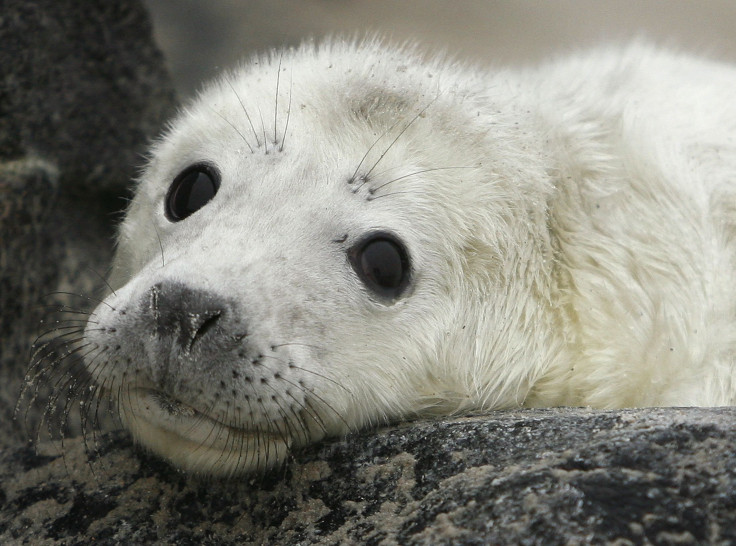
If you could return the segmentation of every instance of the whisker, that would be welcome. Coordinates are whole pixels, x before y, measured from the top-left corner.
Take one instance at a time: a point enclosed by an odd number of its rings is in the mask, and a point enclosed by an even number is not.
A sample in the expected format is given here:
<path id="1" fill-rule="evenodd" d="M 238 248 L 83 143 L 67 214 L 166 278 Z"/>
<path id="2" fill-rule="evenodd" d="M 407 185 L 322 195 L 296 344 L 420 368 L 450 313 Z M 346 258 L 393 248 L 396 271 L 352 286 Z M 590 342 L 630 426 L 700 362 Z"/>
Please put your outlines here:
<path id="1" fill-rule="evenodd" d="M 305 388 L 289 380 L 277 372 L 275 372 L 265 364 L 261 364 L 276 377 L 278 375 L 278 381 L 284 381 L 298 390 L 303 391 Z M 290 407 L 292 413 L 298 422 L 301 422 L 301 429 L 306 435 L 306 425 L 301 417 Z M 307 412 L 309 411 L 304 404 L 296 399 L 287 389 L 287 393 L 303 411 Z M 320 426 L 325 433 L 326 431 L 324 424 L 316 414 L 310 414 Z M 274 392 L 278 396 L 283 399 L 283 397 L 279 391 L 272 386 L 268 381 L 262 384 L 264 384 Z M 283 360 L 275 357 L 269 357 L 278 361 L 283 362 Z M 305 441 L 309 443 L 309 438 L 305 435 Z M 283 420 L 287 421 L 288 420 L 285 416 Z M 264 357 L 268 357 L 268 355 L 264 355 Z"/>
<path id="2" fill-rule="evenodd" d="M 233 423 L 233 419 L 231 416 L 231 405 L 228 400 L 226 403 L 226 410 L 224 415 L 222 415 L 222 420 L 228 428 L 225 429 L 225 437 L 224 446 L 220 451 L 220 455 L 212 465 L 214 467 L 225 468 L 229 459 L 230 459 L 235 451 L 234 447 L 237 439 L 238 434 L 234 434 L 229 423 Z M 222 430 L 220 430 L 216 439 L 220 437 Z M 214 428 L 217 425 L 213 425 Z"/>
<path id="3" fill-rule="evenodd" d="M 267 156 L 269 152 L 268 150 L 268 146 L 267 141 L 265 124 L 262 112 L 259 107 L 258 109 L 261 122 L 262 130 L 264 141 L 264 152 Z"/>
<path id="4" fill-rule="evenodd" d="M 85 450 L 88 455 L 95 451 L 89 447 L 88 439 L 90 432 L 90 425 L 94 426 L 94 421 L 90 422 L 91 410 L 94 403 L 99 397 L 96 396 L 98 388 L 90 378 L 81 385 L 82 396 L 79 405 L 81 434 Z M 94 443 L 95 438 L 94 434 L 92 434 Z"/>
<path id="5" fill-rule="evenodd" d="M 165 263 L 165 259 L 163 246 L 162 241 L 160 235 L 156 226 L 155 219 L 151 217 L 151 221 L 152 227 L 153 227 L 157 237 L 161 254 L 162 264 L 162 268 L 164 268 L 166 264 Z"/>
<path id="6" fill-rule="evenodd" d="M 122 390 L 123 392 L 124 381 L 120 381 L 118 386 L 117 391 L 111 389 L 108 394 L 108 405 L 114 416 L 117 418 L 121 425 L 123 424 L 123 419 L 122 414 L 120 410 L 121 406 Z M 117 411 L 113 411 L 114 407 Z"/>
<path id="7" fill-rule="evenodd" d="M 93 430 L 93 440 L 94 438 L 94 430 L 100 428 L 99 409 L 102 404 L 103 396 L 102 396 L 105 392 L 114 393 L 115 377 L 111 377 L 111 383 L 109 388 L 106 386 L 107 378 L 100 384 L 98 382 L 98 377 L 94 377 L 94 374 L 92 374 L 95 386 L 94 396 L 96 400 L 95 405 L 92 424 Z M 119 413 L 114 411 L 114 407 L 109 398 L 106 403 L 107 414 L 113 418 L 113 421 L 117 420 L 119 425 L 122 426 Z M 100 354 L 104 354 L 103 350 Z"/>
<path id="8" fill-rule="evenodd" d="M 212 108 L 209 109 L 212 111 L 232 128 L 238 134 L 248 147 L 251 153 L 254 153 L 254 149 L 249 143 L 241 131 L 232 123 L 226 118 L 218 112 Z"/>
<path id="9" fill-rule="evenodd" d="M 51 316 L 55 313 L 66 314 L 78 314 L 82 315 L 93 316 L 94 314 L 93 312 L 75 308 L 62 304 L 45 304 L 39 303 L 35 305 L 32 308 L 38 310 L 42 309 L 47 311 Z"/>
<path id="10" fill-rule="evenodd" d="M 259 137 L 247 110 L 240 96 L 235 89 L 231 82 L 229 78 L 226 78 L 226 81 L 235 95 L 248 121 L 255 138 L 257 147 L 260 147 Z"/>
<path id="11" fill-rule="evenodd" d="M 252 407 L 249 394 L 244 397 L 244 398 L 248 407 L 248 412 L 251 417 L 254 417 L 253 407 Z M 254 433 L 256 447 L 255 452 L 259 452 L 260 442 L 260 437 L 261 435 L 258 431 Z M 241 450 L 245 439 L 243 436 L 243 440 L 241 443 Z M 253 427 L 249 426 L 245 428 L 251 429 Z M 245 461 L 247 464 L 247 459 Z"/>
<path id="12" fill-rule="evenodd" d="M 278 65 L 277 69 L 276 90 L 275 97 L 274 120 L 274 145 L 278 144 L 277 133 L 277 126 L 278 104 L 279 95 L 280 75 L 283 57 L 283 51 L 280 56 Z"/>
<path id="13" fill-rule="evenodd" d="M 296 366 L 292 361 L 269 355 L 264 355 L 264 358 L 271 358 L 286 364 L 289 368 L 298 369 L 305 372 L 311 373 L 323 379 L 328 381 L 341 388 L 348 394 L 352 395 L 352 392 L 343 385 L 327 376 L 302 367 Z M 319 400 L 324 406 L 332 411 L 346 426 L 346 427 L 350 428 L 348 424 L 340 414 L 328 403 L 321 397 L 309 389 L 309 394 Z M 299 390 L 304 391 L 305 387 L 301 385 L 295 385 L 282 376 L 280 378 L 295 386 Z"/>
<path id="14" fill-rule="evenodd" d="M 309 437 L 307 428 L 298 414 L 283 398 L 277 390 L 270 385 L 266 385 L 275 393 L 271 398 L 272 402 L 276 405 L 281 419 L 280 423 L 286 429 L 283 431 L 279 431 L 284 440 L 291 438 L 298 438 L 298 433 L 294 430 L 297 429 L 304 439 L 305 443 L 309 443 Z M 286 405 L 287 409 L 284 409 L 282 403 Z M 289 417 L 289 414 L 294 417 Z"/>
<path id="15" fill-rule="evenodd" d="M 378 186 L 372 188 L 367 192 L 372 195 L 377 191 L 397 181 L 421 174 L 432 172 L 445 170 L 464 169 L 473 169 L 476 167 L 468 166 L 459 166 L 457 167 L 444 167 L 430 168 L 424 169 L 417 171 L 401 176 L 397 177 L 382 184 Z"/>
<path id="16" fill-rule="evenodd" d="M 90 395 L 95 401 L 95 409 L 93 415 L 92 426 L 94 430 L 99 424 L 98 413 L 102 398 L 101 394 L 106 391 L 105 384 L 109 378 L 105 378 L 100 384 L 99 379 L 102 372 L 109 363 L 107 360 L 101 359 L 110 348 L 106 347 L 98 352 L 92 359 L 87 362 L 86 367 L 89 371 L 89 376 L 90 380 L 84 388 L 90 390 Z M 114 376 L 112 380 L 114 383 Z"/>
<path id="17" fill-rule="evenodd" d="M 289 360 L 288 365 L 291 368 L 298 369 L 305 372 L 310 373 L 327 381 L 330 382 L 339 387 L 349 394 L 352 394 L 346 387 L 337 381 L 321 373 L 298 366 Z"/>
<path id="18" fill-rule="evenodd" d="M 266 411 L 261 396 L 255 400 L 260 406 L 262 411 L 260 412 L 261 417 L 265 418 L 267 429 L 269 431 L 279 431 L 278 427 L 276 427 L 268 412 Z M 265 447 L 266 447 L 264 456 L 265 458 L 265 465 L 273 458 L 270 455 L 271 448 L 273 447 L 273 443 L 269 440 L 265 442 Z"/>
<path id="19" fill-rule="evenodd" d="M 26 373 L 25 379 L 25 383 L 21 391 L 21 397 L 25 395 L 32 385 L 33 389 L 29 405 L 33 404 L 37 398 L 42 385 L 41 379 L 46 375 L 66 373 L 61 367 L 67 359 L 90 344 L 85 344 L 68 350 L 64 353 L 60 353 L 52 348 L 30 366 Z M 64 344 L 63 347 L 73 346 L 85 337 L 81 337 Z M 55 354 L 57 356 L 44 367 L 44 362 Z M 20 404 L 21 398 L 18 399 Z M 76 363 L 72 360 L 72 364 Z"/>
<path id="20" fill-rule="evenodd" d="M 338 382 L 318 372 L 297 366 L 293 361 L 289 360 L 273 355 L 263 355 L 263 358 L 270 358 L 278 361 L 285 364 L 292 369 L 298 369 L 306 372 L 311 373 L 321 378 L 331 382 L 337 386 L 344 389 L 348 392 L 346 388 Z M 288 345 L 297 345 L 309 347 L 318 348 L 317 347 L 305 344 L 294 343 L 294 344 L 288 343 L 290 344 L 275 345 L 272 347 L 276 347 Z"/>
<path id="21" fill-rule="evenodd" d="M 95 269 L 91 267 L 87 266 L 86 269 L 90 271 L 103 281 L 103 282 L 109 289 L 113 295 L 117 296 L 116 292 L 115 291 L 109 283 L 108 280 Z"/>
<path id="22" fill-rule="evenodd" d="M 214 441 L 209 440 L 218 428 L 218 423 L 214 420 L 207 419 L 203 412 L 199 412 L 198 420 L 196 419 L 189 428 L 189 432 L 193 432 L 197 428 L 203 424 L 209 425 L 209 430 L 206 437 L 192 450 L 192 455 L 197 454 L 200 450 L 205 449 L 216 442 L 219 436 L 219 434 L 215 436 Z M 216 461 L 216 463 L 222 460 L 224 449 Z M 206 411 L 209 415 L 211 408 Z"/>
<path id="23" fill-rule="evenodd" d="M 79 379 L 75 375 L 69 373 L 73 367 L 82 362 L 87 355 L 93 351 L 98 349 L 99 346 L 91 342 L 89 342 L 78 346 L 64 355 L 63 359 L 60 363 L 68 359 L 73 356 L 72 360 L 67 362 L 66 369 L 59 376 L 58 380 L 53 386 L 53 392 L 56 393 L 64 389 L 59 389 L 60 386 L 67 387 L 72 382 Z M 91 347 L 91 348 L 88 352 L 80 355 L 76 353 Z M 58 397 L 62 396 L 59 392 Z M 56 371 L 62 371 L 60 369 Z"/>
<path id="24" fill-rule="evenodd" d="M 380 156 L 370 169 L 363 175 L 363 179 L 367 179 L 385 156 L 408 129 L 426 112 L 428 108 L 434 104 L 438 99 L 440 95 L 438 95 L 433 99 L 406 124 L 406 125 L 393 140 Z"/>
<path id="25" fill-rule="evenodd" d="M 298 346 L 310 348 L 317 350 L 322 350 L 322 347 L 316 345 L 297 342 L 285 342 L 287 343 L 276 344 L 272 344 L 271 347 L 273 349 L 290 346 Z"/>
<path id="26" fill-rule="evenodd" d="M 20 394 L 19 399 L 26 395 L 30 388 L 34 386 L 34 393 L 40 389 L 41 384 L 40 380 L 45 376 L 56 372 L 57 368 L 75 345 L 84 339 L 83 334 L 79 337 L 60 342 L 56 339 L 42 345 L 35 350 L 24 375 L 24 384 Z M 82 332 L 71 332 L 63 335 L 77 335 Z"/>
<path id="27" fill-rule="evenodd" d="M 370 153 L 383 137 L 390 133 L 393 129 L 401 123 L 402 119 L 399 119 L 393 124 L 383 133 L 374 141 L 365 153 L 358 164 L 353 174 L 349 179 L 349 183 L 354 182 L 357 178 L 357 174 Z"/>
<path id="28" fill-rule="evenodd" d="M 244 447 L 246 439 L 246 434 L 239 434 L 239 445 L 237 449 L 237 460 L 235 466 L 233 470 L 233 474 L 237 474 L 240 469 L 243 468 L 243 464 Z M 242 415 L 242 408 L 239 406 L 235 406 L 235 411 L 239 414 L 235 420 L 236 425 L 240 429 L 245 429 L 244 425 L 245 421 Z"/>
<path id="29" fill-rule="evenodd" d="M 56 291 L 45 294 L 40 299 L 49 298 L 56 295 L 64 295 L 78 297 L 86 300 L 93 303 L 98 304 L 103 304 L 107 305 L 110 309 L 115 310 L 115 308 L 104 300 L 81 294 L 71 292 L 63 291 Z"/>
<path id="30" fill-rule="evenodd" d="M 57 432 L 63 440 L 64 435 L 72 405 L 79 395 L 78 384 L 78 376 L 73 372 L 87 355 L 98 348 L 89 344 L 84 344 L 76 348 L 57 360 L 57 364 L 64 364 L 63 368 L 59 366 L 54 369 L 57 379 L 51 386 L 51 393 L 47 400 L 46 405 L 37 429 L 36 441 L 38 441 L 41 428 L 44 421 L 46 421 L 48 434 L 53 438 L 54 434 L 52 417 L 56 414 L 59 408 L 59 402 L 63 397 L 62 415 Z M 38 395 L 37 389 L 32 398 L 29 402 L 24 420 L 27 422 L 28 411 L 35 402 Z M 87 348 L 90 350 L 82 354 L 74 354 Z"/>
<path id="31" fill-rule="evenodd" d="M 365 199 L 368 201 L 372 201 L 383 198 L 397 195 L 406 194 L 412 194 L 416 195 L 416 192 L 404 191 L 396 191 L 398 192 L 394 192 L 377 196 L 370 196 Z"/>
<path id="32" fill-rule="evenodd" d="M 66 326 L 57 325 L 50 329 L 45 331 L 38 335 L 31 345 L 31 349 L 34 350 L 34 349 L 40 341 L 51 334 L 57 332 L 66 331 L 67 333 L 60 334 L 51 339 L 43 345 L 44 347 L 64 337 L 77 333 L 83 333 L 85 329 L 84 326 L 87 322 L 81 319 L 70 321 L 64 321 L 60 324 L 65 324 L 68 322 L 72 322 L 77 323 Z M 36 353 L 32 353 L 32 357 Z M 66 330 L 73 330 L 70 332 Z"/>
<path id="33" fill-rule="evenodd" d="M 320 396 L 313 391 L 309 391 L 311 396 L 317 400 L 325 408 L 329 409 L 332 414 L 337 417 L 340 422 L 344 425 L 346 430 L 352 430 L 353 427 L 347 422 L 340 412 L 339 412 L 330 404 Z M 309 400 L 307 398 L 306 403 L 311 405 Z"/>
<path id="34" fill-rule="evenodd" d="M 292 95 L 293 73 L 291 73 L 290 76 L 289 97 L 289 101 L 287 107 L 286 121 L 284 129 L 281 143 L 279 149 L 280 152 L 282 152 L 284 148 L 284 144 L 288 130 L 289 125 L 291 108 L 292 100 Z"/>
<path id="35" fill-rule="evenodd" d="M 295 398 L 287 389 L 286 393 L 301 409 L 303 411 L 313 418 L 323 432 L 326 433 L 327 431 L 325 424 L 321 418 L 318 413 L 314 412 L 303 403 Z M 279 379 L 287 383 L 293 387 L 298 390 L 303 391 L 304 387 L 285 378 L 282 375 Z"/>

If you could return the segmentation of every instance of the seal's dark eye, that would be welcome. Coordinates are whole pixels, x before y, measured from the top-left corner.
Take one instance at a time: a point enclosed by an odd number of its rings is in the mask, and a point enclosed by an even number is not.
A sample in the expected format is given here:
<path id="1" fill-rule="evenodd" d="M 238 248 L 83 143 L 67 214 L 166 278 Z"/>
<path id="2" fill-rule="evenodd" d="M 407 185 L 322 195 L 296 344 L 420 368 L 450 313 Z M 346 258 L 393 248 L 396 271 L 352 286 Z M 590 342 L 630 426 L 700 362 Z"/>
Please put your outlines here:
<path id="1" fill-rule="evenodd" d="M 401 294 L 408 284 L 409 276 L 409 258 L 403 245 L 392 236 L 385 234 L 376 234 L 361 242 L 349 251 L 350 262 L 358 275 L 368 288 L 380 297 L 388 299 L 395 299 Z"/>
<path id="2" fill-rule="evenodd" d="M 202 164 L 197 164 L 189 167 L 183 171 L 175 178 L 168 191 L 165 202 L 165 214 L 170 221 L 175 222 L 185 219 L 208 203 L 218 191 L 220 183 L 220 176 L 216 169 L 208 165 Z"/>

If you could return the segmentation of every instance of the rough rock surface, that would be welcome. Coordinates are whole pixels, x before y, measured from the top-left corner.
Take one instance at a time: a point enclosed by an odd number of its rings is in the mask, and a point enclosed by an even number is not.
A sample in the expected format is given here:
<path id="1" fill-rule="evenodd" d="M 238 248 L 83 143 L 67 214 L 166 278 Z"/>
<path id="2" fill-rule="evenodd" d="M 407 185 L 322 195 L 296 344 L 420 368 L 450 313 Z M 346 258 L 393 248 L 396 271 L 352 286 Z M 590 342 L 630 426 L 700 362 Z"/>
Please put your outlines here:
<path id="1" fill-rule="evenodd" d="M 0 16 L 0 82 L 0 155 L 4 158 L 22 158 L 32 153 L 58 165 L 62 187 L 77 187 L 84 195 L 93 189 L 109 189 L 118 192 L 127 185 L 147 139 L 159 131 L 164 116 L 170 108 L 173 98 L 168 76 L 162 67 L 162 57 L 152 40 L 148 15 L 138 1 L 133 1 L 3 0 Z"/>
<path id="2" fill-rule="evenodd" d="M 4 0 L 0 9 L 0 233 L 0 424 L 0 446 L 21 439 L 21 432 L 11 419 L 15 399 L 27 364 L 31 342 L 39 330 L 39 320 L 63 299 L 58 295 L 43 297 L 53 292 L 69 291 L 95 298 L 110 257 L 114 213 L 123 207 L 126 189 L 146 147 L 173 109 L 174 95 L 160 55 L 152 40 L 148 15 L 137 1 Z M 73 307 L 90 307 L 85 297 L 70 298 Z"/>
<path id="3" fill-rule="evenodd" d="M 102 436 L 87 465 L 82 440 L 66 442 L 63 457 L 43 445 L 43 455 L 21 447 L 0 454 L 0 543 L 31 541 L 35 544 L 87 543 L 252 544 L 568 544 L 615 542 L 619 544 L 728 544 L 736 542 L 736 409 L 692 409 L 604 411 L 577 409 L 525 410 L 436 421 L 422 421 L 359 434 L 297 453 L 285 468 L 246 480 L 206 481 L 184 476 L 155 459 L 137 452 L 121 433 Z"/>
<path id="4" fill-rule="evenodd" d="M 109 258 L 112 217 L 142 147 L 170 110 L 174 99 L 143 10 L 135 1 L 5 0 L 0 13 L 0 304 L 0 541 L 4 544 L 303 544 L 481 544 L 492 543 L 559 544 L 599 543 L 728 544 L 736 541 L 736 409 L 660 409 L 598 412 L 578 409 L 527 410 L 404 424 L 327 442 L 295 454 L 286 466 L 256 477 L 225 481 L 208 481 L 182 475 L 159 460 L 137 450 L 122 432 L 38 445 L 38 452 L 24 445 L 23 437 L 10 417 L 37 320 L 45 311 L 36 305 L 42 294 L 57 290 L 93 295 Z"/>

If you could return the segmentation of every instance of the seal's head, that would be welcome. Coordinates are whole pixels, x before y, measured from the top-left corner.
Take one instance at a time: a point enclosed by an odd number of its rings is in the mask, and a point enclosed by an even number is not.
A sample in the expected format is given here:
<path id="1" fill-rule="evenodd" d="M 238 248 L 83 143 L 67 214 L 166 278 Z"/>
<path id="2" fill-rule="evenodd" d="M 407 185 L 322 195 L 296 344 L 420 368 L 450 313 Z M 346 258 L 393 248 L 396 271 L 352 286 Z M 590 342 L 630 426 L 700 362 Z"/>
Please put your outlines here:
<path id="1" fill-rule="evenodd" d="M 183 469 L 220 476 L 263 468 L 283 460 L 290 448 L 359 427 L 423 413 L 519 405 L 555 345 L 545 332 L 544 261 L 549 251 L 544 218 L 534 218 L 549 192 L 542 155 L 520 162 L 513 159 L 535 147 L 523 104 L 513 100 L 515 83 L 503 76 L 486 83 L 452 63 L 422 60 L 418 54 L 369 43 L 354 45 L 335 43 L 256 59 L 206 88 L 154 147 L 122 226 L 110 282 L 114 291 L 96 310 L 86 329 L 86 339 L 97 348 L 86 356 L 87 368 L 99 387 L 114 397 L 123 421 L 137 440 Z"/>

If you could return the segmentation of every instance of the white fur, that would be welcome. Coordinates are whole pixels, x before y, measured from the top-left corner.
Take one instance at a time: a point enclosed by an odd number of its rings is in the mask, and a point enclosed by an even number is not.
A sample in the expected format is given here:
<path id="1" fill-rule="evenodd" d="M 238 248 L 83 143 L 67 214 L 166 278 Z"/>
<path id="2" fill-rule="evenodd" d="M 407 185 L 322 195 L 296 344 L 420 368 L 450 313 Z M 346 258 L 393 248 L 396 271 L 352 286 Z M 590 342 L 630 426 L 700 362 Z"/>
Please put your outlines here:
<path id="1" fill-rule="evenodd" d="M 312 413 L 294 429 L 279 427 L 279 404 L 261 403 L 247 427 L 221 399 L 167 391 L 167 395 L 234 428 L 279 429 L 279 441 L 258 440 L 259 431 L 234 440 L 231 431 L 191 418 L 168 425 L 129 384 L 135 374 L 135 388 L 156 389 L 156 362 L 135 362 L 95 355 L 88 366 L 101 385 L 133 393 L 120 397 L 121 413 L 140 441 L 186 469 L 218 474 L 252 470 L 283 460 L 288 448 L 353 428 L 423 414 L 532 405 L 589 405 L 600 408 L 661 405 L 724 405 L 736 402 L 734 256 L 736 226 L 736 70 L 729 66 L 641 46 L 593 51 L 528 71 L 486 70 L 371 42 L 356 45 L 338 41 L 258 58 L 209 85 L 156 145 L 121 229 L 111 282 L 116 290 L 99 309 L 86 335 L 95 343 L 110 348 L 109 334 L 98 329 L 136 319 L 115 314 L 160 280 L 174 280 L 227 295 L 241 302 L 254 339 L 284 345 L 272 361 L 282 375 L 268 387 L 288 406 L 286 388 L 303 382 L 295 409 L 308 404 Z M 407 244 L 414 276 L 408 293 L 391 305 L 375 301 L 351 269 L 343 250 L 366 231 L 388 228 Z M 188 165 L 206 159 L 222 172 L 221 190 L 207 206 L 182 222 L 170 223 L 163 215 L 163 199 L 173 178 Z M 188 371 L 202 386 L 225 376 L 206 367 Z M 377 162 L 366 184 L 347 182 L 353 173 L 364 174 Z M 234 388 L 255 393 L 255 387 L 233 381 Z M 282 368 L 290 358 L 299 368 Z M 345 244 L 333 242 L 347 233 Z"/>

